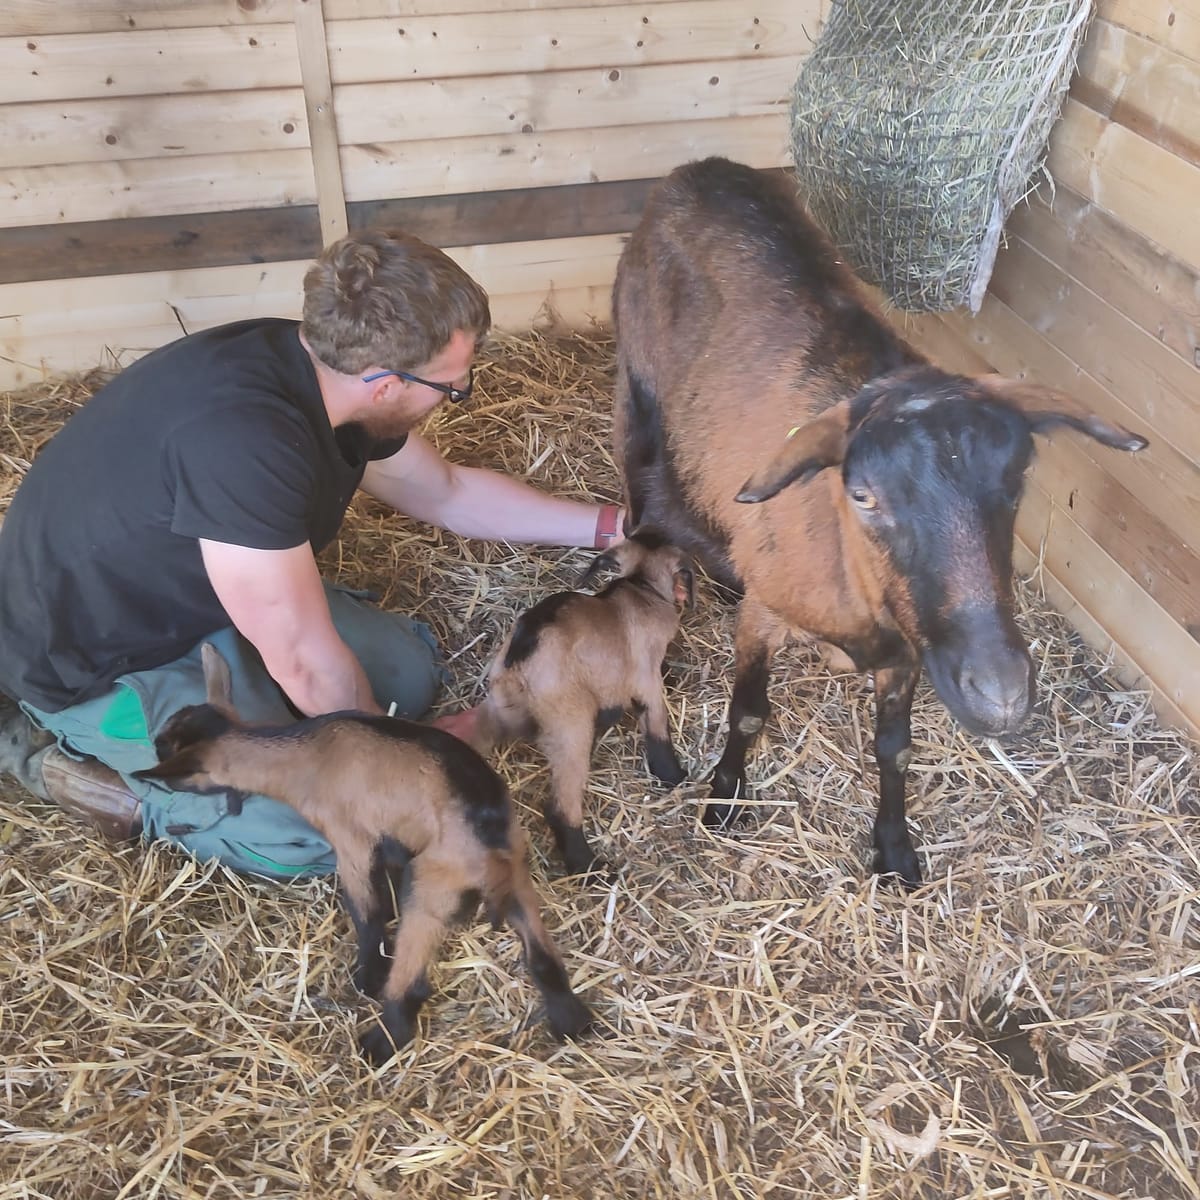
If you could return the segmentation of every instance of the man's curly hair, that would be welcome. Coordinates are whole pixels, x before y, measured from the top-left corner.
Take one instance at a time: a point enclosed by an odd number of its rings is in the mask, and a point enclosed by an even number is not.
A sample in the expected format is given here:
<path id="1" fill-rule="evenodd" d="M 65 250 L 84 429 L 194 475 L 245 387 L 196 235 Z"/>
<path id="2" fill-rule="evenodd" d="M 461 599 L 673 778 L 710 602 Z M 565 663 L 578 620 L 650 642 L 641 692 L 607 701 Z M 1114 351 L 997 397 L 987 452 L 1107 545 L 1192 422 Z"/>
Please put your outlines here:
<path id="1" fill-rule="evenodd" d="M 396 230 L 369 229 L 350 234 L 326 248 L 305 275 L 302 332 L 313 352 L 326 365 L 342 374 L 358 374 L 375 365 L 384 369 L 411 370 L 431 360 L 447 346 L 456 330 L 464 330 L 481 342 L 491 323 L 487 292 L 445 253 L 415 237 Z"/>

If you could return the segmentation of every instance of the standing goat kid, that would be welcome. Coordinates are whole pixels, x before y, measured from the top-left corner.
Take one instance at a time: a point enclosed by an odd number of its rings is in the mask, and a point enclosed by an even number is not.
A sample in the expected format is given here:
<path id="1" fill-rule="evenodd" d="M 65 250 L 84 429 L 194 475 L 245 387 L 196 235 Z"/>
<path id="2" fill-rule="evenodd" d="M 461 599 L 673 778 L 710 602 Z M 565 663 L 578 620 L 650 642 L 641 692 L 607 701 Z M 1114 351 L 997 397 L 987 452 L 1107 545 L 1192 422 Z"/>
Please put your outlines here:
<path id="1" fill-rule="evenodd" d="M 728 741 L 715 773 L 706 824 L 731 821 L 746 790 L 745 754 L 769 715 L 767 684 L 772 655 L 790 630 L 805 632 L 844 651 L 859 670 L 874 672 L 880 799 L 874 830 L 875 868 L 915 886 L 921 875 L 905 822 L 905 773 L 911 752 L 910 711 L 923 661 L 940 698 L 965 728 L 988 736 L 1016 729 L 1032 710 L 1034 670 L 1014 618 L 1012 551 L 1015 514 L 1036 434 L 1065 426 L 1117 450 L 1141 450 L 1145 439 L 1088 412 L 1061 391 L 995 376 L 967 377 L 942 372 L 901 339 L 868 301 L 830 243 L 799 206 L 793 182 L 715 157 L 680 167 L 656 188 L 619 262 L 614 298 L 618 360 L 613 438 L 633 521 L 652 524 L 743 597 L 739 610 Z"/>
<path id="2" fill-rule="evenodd" d="M 214 646 L 205 643 L 202 656 L 208 703 L 184 708 L 170 718 L 155 741 L 160 764 L 138 774 L 191 792 L 228 792 L 230 813 L 240 813 L 246 794 L 263 794 L 290 805 L 334 847 L 343 896 L 359 937 L 355 985 L 383 1002 L 380 1022 L 362 1040 L 363 1053 L 376 1064 L 386 1061 L 414 1036 L 417 1013 L 430 993 L 426 972 L 451 922 L 471 916 L 482 901 L 495 928 L 507 920 L 520 936 L 528 969 L 544 998 L 548 1023 L 559 1038 L 577 1035 L 589 1026 L 592 1014 L 571 990 L 563 963 L 541 920 L 539 899 L 527 870 L 525 839 L 504 783 L 474 749 L 441 730 L 406 720 L 348 712 L 330 714 L 275 728 L 243 727 L 232 704 L 229 668 Z M 390 970 L 382 948 L 393 887 L 400 911 Z"/>
<path id="3" fill-rule="evenodd" d="M 686 778 L 672 743 L 663 689 L 662 663 L 679 625 L 679 605 L 693 603 L 693 573 L 679 551 L 644 529 L 593 560 L 579 581 L 585 587 L 604 569 L 614 568 L 619 576 L 594 596 L 575 591 L 552 594 L 521 615 L 490 667 L 488 696 L 480 707 L 474 742 L 482 752 L 517 738 L 534 740 L 550 763 L 553 793 L 544 811 L 569 873 L 582 875 L 600 865 L 581 827 L 593 742 L 631 709 L 639 713 L 648 768 L 660 781 L 674 785 Z"/>

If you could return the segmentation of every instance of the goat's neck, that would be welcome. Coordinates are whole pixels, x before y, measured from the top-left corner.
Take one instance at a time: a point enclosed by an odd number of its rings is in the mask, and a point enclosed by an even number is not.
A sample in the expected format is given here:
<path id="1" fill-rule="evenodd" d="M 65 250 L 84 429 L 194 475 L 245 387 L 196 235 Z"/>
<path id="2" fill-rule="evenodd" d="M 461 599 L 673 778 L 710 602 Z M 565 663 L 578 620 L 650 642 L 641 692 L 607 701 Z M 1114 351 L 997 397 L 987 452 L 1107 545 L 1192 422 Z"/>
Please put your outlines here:
<path id="1" fill-rule="evenodd" d="M 641 600 L 654 604 L 669 604 L 673 609 L 675 605 L 673 588 L 668 594 L 664 594 L 650 579 L 643 575 L 623 576 L 618 582 L 632 589 L 637 589 L 635 593 Z"/>

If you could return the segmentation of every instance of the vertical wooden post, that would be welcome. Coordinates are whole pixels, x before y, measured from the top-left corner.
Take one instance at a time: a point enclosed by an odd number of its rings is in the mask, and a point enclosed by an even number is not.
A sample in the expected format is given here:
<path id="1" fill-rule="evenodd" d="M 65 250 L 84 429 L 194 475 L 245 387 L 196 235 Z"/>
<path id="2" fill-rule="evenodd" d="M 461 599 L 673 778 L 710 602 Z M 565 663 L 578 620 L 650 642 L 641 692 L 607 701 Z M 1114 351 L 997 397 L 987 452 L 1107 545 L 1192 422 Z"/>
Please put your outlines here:
<path id="1" fill-rule="evenodd" d="M 295 14 L 298 49 L 318 204 L 322 243 L 328 245 L 349 232 L 341 167 L 322 0 L 296 0 Z"/>

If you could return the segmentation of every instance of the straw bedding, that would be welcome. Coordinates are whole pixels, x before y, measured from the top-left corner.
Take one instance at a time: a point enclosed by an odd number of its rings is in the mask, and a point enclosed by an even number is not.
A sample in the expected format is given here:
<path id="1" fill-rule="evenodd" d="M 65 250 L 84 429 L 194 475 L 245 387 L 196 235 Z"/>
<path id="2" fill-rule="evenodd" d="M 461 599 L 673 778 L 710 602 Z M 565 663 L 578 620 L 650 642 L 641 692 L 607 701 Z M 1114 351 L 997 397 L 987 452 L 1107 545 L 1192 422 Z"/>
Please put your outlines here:
<path id="1" fill-rule="evenodd" d="M 489 1197 L 977 1197 L 1200 1198 L 1200 779 L 1193 745 L 1157 725 L 1143 695 L 1128 692 L 1026 584 L 1022 617 L 1040 669 L 1041 703 L 1028 731 L 996 749 L 959 733 L 927 688 L 917 698 L 911 813 L 929 884 L 907 897 L 866 874 L 875 785 L 869 688 L 859 676 L 832 677 L 802 646 L 784 652 L 771 687 L 776 714 L 752 767 L 758 804 L 732 837 L 700 827 L 701 781 L 667 792 L 647 777 L 626 724 L 598 745 L 587 823 L 622 874 L 611 885 L 562 880 L 539 815 L 548 777 L 535 751 L 513 748 L 499 760 L 534 839 L 534 872 L 573 979 L 602 1018 L 607 1036 L 558 1047 L 546 1033 L 513 936 L 475 924 L 448 940 L 417 1041 L 375 1073 L 355 1056 L 351 1042 L 372 1008 L 351 990 L 352 934 L 328 880 L 286 888 L 245 880 L 160 847 L 114 849 L 8 783 L 0 786 L 0 1197 Z M 444 406 L 431 433 L 460 460 L 504 466 L 562 494 L 614 498 L 618 484 L 607 449 L 612 345 L 600 334 L 500 341 L 481 376 L 479 401 L 461 411 Z M 447 708 L 476 699 L 487 658 L 519 609 L 573 580 L 587 554 L 478 545 L 419 527 L 361 502 L 324 565 L 431 623 L 453 654 Z M 682 759 L 697 782 L 710 772 L 720 747 L 730 674 L 732 611 L 705 588 L 669 657 L 670 700 Z M 95 387 L 95 377 L 0 399 L 0 506 L 35 449 Z"/>

